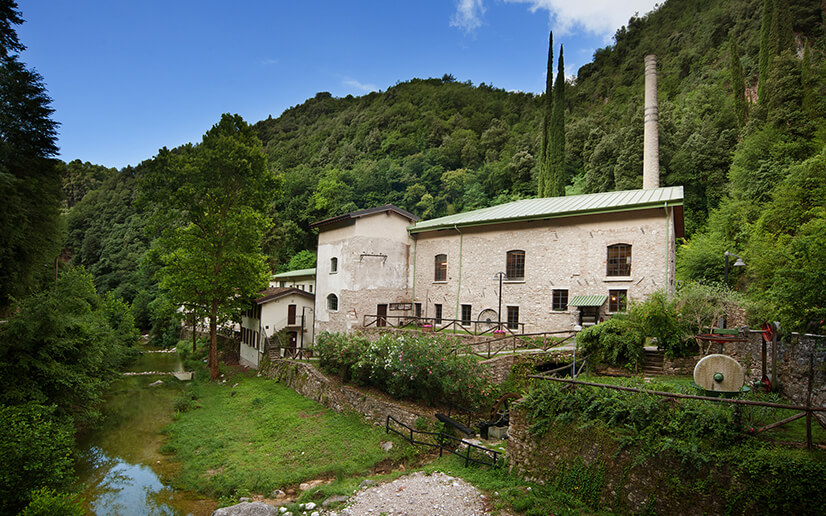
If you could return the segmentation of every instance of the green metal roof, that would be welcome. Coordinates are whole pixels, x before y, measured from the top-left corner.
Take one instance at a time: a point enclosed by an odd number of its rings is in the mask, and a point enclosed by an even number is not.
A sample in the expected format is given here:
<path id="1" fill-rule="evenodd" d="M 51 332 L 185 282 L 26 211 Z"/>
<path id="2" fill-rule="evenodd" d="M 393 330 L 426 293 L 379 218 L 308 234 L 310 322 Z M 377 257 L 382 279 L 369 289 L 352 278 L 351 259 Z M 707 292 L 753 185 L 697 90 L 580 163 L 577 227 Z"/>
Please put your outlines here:
<path id="1" fill-rule="evenodd" d="M 624 211 L 664 206 L 667 202 L 669 206 L 683 206 L 683 186 L 650 189 L 622 191 L 545 198 L 525 199 L 500 205 L 419 222 L 407 228 L 411 234 L 432 230 L 482 225 L 507 222 L 537 220 L 583 215 Z"/>
<path id="2" fill-rule="evenodd" d="M 594 306 L 598 307 L 603 305 L 607 299 L 608 295 L 581 295 L 579 296 L 573 296 L 569 301 L 568 305 L 575 307 L 590 307 Z"/>
<path id="3" fill-rule="evenodd" d="M 315 268 L 309 268 L 307 269 L 302 269 L 285 272 L 272 275 L 271 279 L 283 279 L 295 277 L 306 276 L 315 276 L 316 270 Z"/>

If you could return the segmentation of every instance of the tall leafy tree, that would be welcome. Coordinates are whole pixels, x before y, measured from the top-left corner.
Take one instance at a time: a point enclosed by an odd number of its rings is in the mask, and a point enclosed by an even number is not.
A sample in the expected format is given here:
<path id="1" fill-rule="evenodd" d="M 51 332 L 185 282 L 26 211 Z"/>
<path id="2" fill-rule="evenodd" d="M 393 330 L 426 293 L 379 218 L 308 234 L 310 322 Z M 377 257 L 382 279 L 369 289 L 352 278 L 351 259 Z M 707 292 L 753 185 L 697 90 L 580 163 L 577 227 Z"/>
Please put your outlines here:
<path id="1" fill-rule="evenodd" d="M 226 114 L 204 136 L 200 144 L 173 152 L 162 148 L 142 180 L 145 197 L 153 199 L 156 209 L 154 217 L 155 228 L 162 228 L 152 253 L 161 266 L 158 273 L 161 285 L 176 304 L 202 307 L 209 320 L 210 340 L 209 363 L 212 380 L 218 377 L 217 344 L 217 326 L 237 315 L 253 294 L 267 286 L 268 269 L 261 250 L 261 242 L 269 223 L 264 214 L 269 200 L 275 192 L 276 183 L 266 164 L 260 140 L 240 116 Z"/>
<path id="2" fill-rule="evenodd" d="M 13 53 L 17 53 L 24 50 L 25 46 L 20 43 L 13 25 L 19 25 L 24 23 L 16 2 L 12 0 L 0 0 L 0 59 L 6 59 Z"/>
<path id="3" fill-rule="evenodd" d="M 738 126 L 741 130 L 745 126 L 748 116 L 748 107 L 745 95 L 745 77 L 740 56 L 740 52 L 737 43 L 735 34 L 732 33 L 730 39 L 730 68 L 732 92 L 734 96 L 734 105 Z"/>
<path id="4" fill-rule="evenodd" d="M 758 101 L 763 104 L 766 100 L 767 91 L 765 86 L 768 81 L 772 56 L 776 53 L 776 44 L 772 44 L 772 29 L 774 9 L 773 0 L 763 0 L 763 5 L 760 34 L 760 41 L 758 61 Z"/>
<path id="5" fill-rule="evenodd" d="M 50 118 L 53 112 L 42 78 L 19 61 L 15 53 L 23 49 L 12 26 L 23 22 L 15 2 L 4 0 L 0 2 L 0 207 L 0 313 L 7 308 L 12 297 L 27 293 L 33 288 L 38 273 L 44 271 L 43 266 L 54 261 L 60 246 L 60 203 L 62 196 L 59 174 L 51 157 L 57 152 L 56 139 L 56 123 Z"/>
<path id="6" fill-rule="evenodd" d="M 542 135 L 541 166 L 538 181 L 538 193 L 540 197 L 546 196 L 546 185 L 550 179 L 549 158 L 548 154 L 549 138 L 549 130 L 553 107 L 553 97 L 552 93 L 553 79 L 553 32 L 551 31 L 549 36 L 548 57 L 546 76 L 546 87 L 543 106 L 543 126 Z"/>
<path id="7" fill-rule="evenodd" d="M 558 62 L 558 68 L 553 93 L 554 100 L 550 125 L 549 157 L 550 179 L 550 184 L 546 184 L 546 195 L 556 197 L 565 195 L 565 123 L 564 119 L 565 99 L 565 88 L 564 67 L 563 48 L 561 44 Z"/>

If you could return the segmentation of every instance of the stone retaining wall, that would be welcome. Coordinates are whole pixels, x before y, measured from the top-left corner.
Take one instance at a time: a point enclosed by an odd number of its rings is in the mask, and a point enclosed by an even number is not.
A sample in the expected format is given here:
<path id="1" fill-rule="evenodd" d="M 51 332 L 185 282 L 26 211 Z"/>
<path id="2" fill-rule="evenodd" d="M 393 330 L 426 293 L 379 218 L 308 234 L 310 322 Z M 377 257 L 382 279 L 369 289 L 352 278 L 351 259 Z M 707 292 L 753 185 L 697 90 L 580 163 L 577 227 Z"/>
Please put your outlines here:
<path id="1" fill-rule="evenodd" d="M 604 467 L 600 504 L 620 513 L 632 513 L 647 512 L 663 514 L 720 514 L 724 512 L 724 491 L 731 481 L 713 467 L 705 467 L 699 472 L 664 454 L 657 454 L 641 462 L 633 454 L 633 449 L 621 449 L 619 444 L 611 438 L 607 431 L 592 427 L 581 429 L 573 425 L 554 424 L 540 439 L 532 435 L 526 413 L 520 410 L 518 404 L 510 410 L 509 437 L 506 444 L 510 471 L 524 479 L 540 483 L 553 482 L 556 475 L 572 466 L 581 459 L 587 467 Z M 698 479 L 707 481 L 709 486 L 720 486 L 719 493 L 711 488 L 704 494 L 691 489 L 691 484 Z M 674 479 L 681 479 L 685 481 L 675 483 Z"/>
<path id="2" fill-rule="evenodd" d="M 327 377 L 310 364 L 286 359 L 274 361 L 262 368 L 263 373 L 289 387 L 305 397 L 312 399 L 337 412 L 353 411 L 363 415 L 366 419 L 376 425 L 385 425 L 387 414 L 413 428 L 417 419 L 424 418 L 433 423 L 437 421 L 432 414 L 415 411 L 409 408 L 359 391 Z"/>
<path id="3" fill-rule="evenodd" d="M 573 350 L 549 350 L 547 351 L 531 351 L 522 353 L 501 355 L 487 360 L 482 361 L 479 363 L 487 367 L 485 373 L 492 382 L 497 383 L 501 383 L 505 381 L 514 365 L 519 364 L 530 363 L 533 365 L 551 361 L 558 362 L 568 362 L 572 360 L 573 354 Z"/>

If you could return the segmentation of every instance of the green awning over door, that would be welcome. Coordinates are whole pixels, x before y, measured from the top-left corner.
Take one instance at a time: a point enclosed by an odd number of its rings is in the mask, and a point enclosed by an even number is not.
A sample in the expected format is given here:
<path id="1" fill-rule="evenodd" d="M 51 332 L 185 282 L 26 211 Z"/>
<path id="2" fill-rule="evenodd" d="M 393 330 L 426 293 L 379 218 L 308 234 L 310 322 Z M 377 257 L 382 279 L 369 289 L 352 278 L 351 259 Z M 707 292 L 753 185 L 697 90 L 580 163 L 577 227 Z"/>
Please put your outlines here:
<path id="1" fill-rule="evenodd" d="M 607 295 L 582 295 L 578 296 L 573 296 L 569 301 L 568 305 L 572 307 L 598 307 L 603 305 L 606 301 L 608 297 Z"/>

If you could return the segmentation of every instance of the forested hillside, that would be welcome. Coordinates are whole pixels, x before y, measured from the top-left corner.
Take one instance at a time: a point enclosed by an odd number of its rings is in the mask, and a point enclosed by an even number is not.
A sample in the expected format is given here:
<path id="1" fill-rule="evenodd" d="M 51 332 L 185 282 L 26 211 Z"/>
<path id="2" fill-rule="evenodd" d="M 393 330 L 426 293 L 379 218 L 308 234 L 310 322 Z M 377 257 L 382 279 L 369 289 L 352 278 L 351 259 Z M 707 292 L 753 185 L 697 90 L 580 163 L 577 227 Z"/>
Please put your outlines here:
<path id="1" fill-rule="evenodd" d="M 641 187 L 642 164 L 643 57 L 651 52 L 658 55 L 659 83 L 661 184 L 685 186 L 687 242 L 680 251 L 679 268 L 683 279 L 721 280 L 724 250 L 743 254 L 749 266 L 745 274 L 733 277 L 776 313 L 781 299 L 797 299 L 797 294 L 768 293 L 784 281 L 793 246 L 810 246 L 796 239 L 817 233 L 824 204 L 817 177 L 823 162 L 826 53 L 823 4 L 816 0 L 670 0 L 649 14 L 634 18 L 616 33 L 614 44 L 600 50 L 566 87 L 566 169 L 569 194 Z M 448 73 L 441 78 L 413 79 L 361 97 L 335 98 L 324 92 L 254 126 L 281 187 L 273 192 L 269 213 L 273 225 L 263 246 L 274 268 L 283 268 L 293 255 L 316 245 L 310 222 L 356 209 L 391 203 L 428 218 L 536 195 L 543 127 L 543 95 L 508 92 L 489 85 L 460 82 Z M 149 243 L 130 228 L 142 219 L 129 204 L 132 176 L 138 176 L 153 160 L 118 174 L 129 176 L 108 180 L 71 210 L 69 246 L 75 258 L 95 272 L 97 287 L 122 292 L 128 298 L 138 296 L 136 259 Z M 793 308 L 798 325 L 818 316 L 824 303 L 810 300 Z M 812 292 L 822 279 L 815 274 L 796 283 L 802 292 Z M 99 208 L 123 197 L 122 214 L 103 214 Z M 766 220 L 770 211 L 779 213 L 794 206 L 800 217 Z M 128 249 L 106 252 L 106 241 L 118 242 L 127 237 Z M 767 92 L 757 100 L 761 83 Z M 803 195 L 792 203 L 788 195 Z M 89 165 L 89 174 L 102 172 Z"/>

